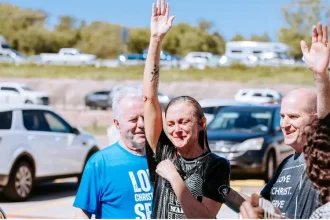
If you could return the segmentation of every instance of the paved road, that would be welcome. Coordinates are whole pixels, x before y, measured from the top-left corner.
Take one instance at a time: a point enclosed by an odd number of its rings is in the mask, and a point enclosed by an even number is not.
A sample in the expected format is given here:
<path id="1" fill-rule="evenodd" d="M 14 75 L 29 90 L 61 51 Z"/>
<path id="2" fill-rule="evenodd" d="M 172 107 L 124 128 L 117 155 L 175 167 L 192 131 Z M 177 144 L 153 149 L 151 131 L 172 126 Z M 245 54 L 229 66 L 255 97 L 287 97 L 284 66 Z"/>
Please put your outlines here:
<path id="1" fill-rule="evenodd" d="M 8 215 L 8 218 L 41 218 L 45 219 L 50 218 L 74 218 L 74 209 L 72 206 L 77 189 L 78 186 L 74 177 L 70 179 L 63 179 L 52 182 L 45 183 L 39 186 L 34 190 L 33 194 L 29 200 L 25 202 L 11 203 L 6 202 L 3 198 L 0 198 L 0 205 Z M 238 180 L 234 181 L 231 181 L 231 186 L 237 191 L 249 195 L 254 192 L 259 192 L 264 184 L 264 182 L 259 180 Z M 226 206 L 223 206 L 217 217 L 222 218 L 238 219 L 238 215 Z"/>

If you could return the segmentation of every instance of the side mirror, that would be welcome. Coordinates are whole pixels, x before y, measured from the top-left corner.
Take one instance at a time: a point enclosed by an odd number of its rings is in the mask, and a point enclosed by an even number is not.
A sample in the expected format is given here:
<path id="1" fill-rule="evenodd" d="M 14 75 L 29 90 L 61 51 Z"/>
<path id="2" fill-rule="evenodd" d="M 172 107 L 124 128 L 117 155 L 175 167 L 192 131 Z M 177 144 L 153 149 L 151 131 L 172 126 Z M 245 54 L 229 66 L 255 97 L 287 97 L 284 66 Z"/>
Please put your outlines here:
<path id="1" fill-rule="evenodd" d="M 74 127 L 73 127 L 71 132 L 74 134 L 79 135 L 80 133 L 79 129 L 78 129 Z"/>
<path id="2" fill-rule="evenodd" d="M 7 219 L 7 217 L 5 213 L 2 209 L 1 207 L 0 210 L 0 219 Z"/>

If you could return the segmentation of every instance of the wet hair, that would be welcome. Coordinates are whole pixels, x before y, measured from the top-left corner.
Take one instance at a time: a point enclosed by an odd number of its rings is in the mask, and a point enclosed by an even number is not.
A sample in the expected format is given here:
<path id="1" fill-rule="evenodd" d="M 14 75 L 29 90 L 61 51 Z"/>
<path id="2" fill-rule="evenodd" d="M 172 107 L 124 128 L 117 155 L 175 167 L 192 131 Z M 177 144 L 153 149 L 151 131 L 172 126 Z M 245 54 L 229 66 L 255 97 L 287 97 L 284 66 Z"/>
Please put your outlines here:
<path id="1" fill-rule="evenodd" d="M 201 106 L 197 100 L 189 96 L 180 96 L 171 100 L 166 107 L 165 112 L 165 116 L 166 118 L 168 108 L 172 105 L 183 102 L 188 103 L 192 106 L 194 107 L 194 114 L 197 120 L 198 121 L 203 120 L 201 119 L 205 118 L 203 110 Z M 211 151 L 210 150 L 207 139 L 207 135 L 206 126 L 199 132 L 198 137 L 198 142 L 202 148 L 206 149 L 207 151 Z"/>
<path id="2" fill-rule="evenodd" d="M 307 175 L 312 182 L 314 187 L 320 190 L 320 203 L 324 204 L 330 201 L 330 112 L 324 119 L 320 119 L 314 120 L 312 124 L 308 126 L 310 129 L 307 135 L 307 141 L 304 147 L 304 153 L 306 164 L 306 169 Z"/>

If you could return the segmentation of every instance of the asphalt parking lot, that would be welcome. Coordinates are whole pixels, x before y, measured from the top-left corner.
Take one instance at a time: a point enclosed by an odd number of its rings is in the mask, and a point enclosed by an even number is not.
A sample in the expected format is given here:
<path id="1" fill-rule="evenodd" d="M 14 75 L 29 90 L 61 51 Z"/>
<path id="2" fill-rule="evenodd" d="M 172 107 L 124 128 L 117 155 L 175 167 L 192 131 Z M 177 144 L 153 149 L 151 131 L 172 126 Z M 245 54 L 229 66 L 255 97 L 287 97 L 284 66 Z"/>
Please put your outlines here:
<path id="1" fill-rule="evenodd" d="M 45 219 L 50 218 L 54 219 L 59 218 L 74 218 L 74 207 L 72 206 L 78 186 L 75 178 L 71 178 L 69 179 L 59 179 L 55 181 L 45 183 L 35 188 L 29 200 L 24 202 L 8 202 L 1 198 L 0 201 L 0 205 L 6 213 L 8 218 L 22 219 L 35 218 L 40 218 Z M 249 195 L 255 192 L 260 192 L 264 184 L 264 181 L 258 180 L 235 180 L 231 182 L 231 186 L 237 191 Z M 217 216 L 217 218 L 238 219 L 238 214 L 234 212 L 226 206 L 223 206 Z"/>

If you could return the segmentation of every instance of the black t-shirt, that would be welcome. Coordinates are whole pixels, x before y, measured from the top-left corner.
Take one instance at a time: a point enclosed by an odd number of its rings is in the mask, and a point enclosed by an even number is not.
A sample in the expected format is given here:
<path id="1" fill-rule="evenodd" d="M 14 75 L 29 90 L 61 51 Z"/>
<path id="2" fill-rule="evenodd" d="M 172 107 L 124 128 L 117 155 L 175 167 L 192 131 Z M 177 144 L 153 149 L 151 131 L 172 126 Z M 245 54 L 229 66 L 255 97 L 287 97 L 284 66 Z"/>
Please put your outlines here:
<path id="1" fill-rule="evenodd" d="M 318 191 L 313 187 L 311 182 L 308 178 L 305 171 L 306 167 L 303 153 L 299 154 L 295 154 L 288 157 L 281 163 L 274 176 L 268 183 L 264 188 L 261 193 L 264 198 L 272 202 L 275 207 L 279 208 L 283 215 L 291 219 L 308 219 L 312 213 L 319 205 L 318 200 Z"/>
<path id="2" fill-rule="evenodd" d="M 163 131 L 160 136 L 155 155 L 152 151 L 148 143 L 146 145 L 146 150 L 150 174 L 151 180 L 154 184 L 153 211 L 153 218 L 157 219 L 186 218 L 179 202 L 169 182 L 156 174 L 155 170 L 158 163 L 167 159 L 171 160 L 177 169 L 178 172 L 194 197 L 201 202 L 203 196 L 223 204 L 229 191 L 230 179 L 230 165 L 228 160 L 210 152 L 207 152 L 197 158 L 191 159 L 187 159 L 178 154 L 176 149 Z"/>

